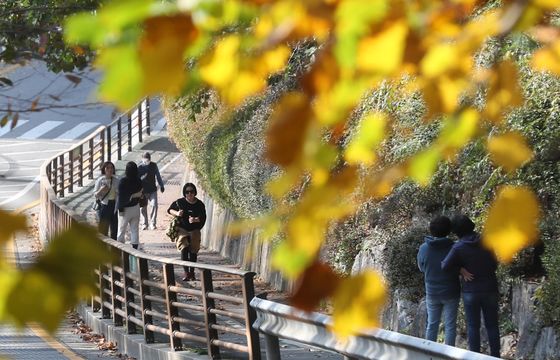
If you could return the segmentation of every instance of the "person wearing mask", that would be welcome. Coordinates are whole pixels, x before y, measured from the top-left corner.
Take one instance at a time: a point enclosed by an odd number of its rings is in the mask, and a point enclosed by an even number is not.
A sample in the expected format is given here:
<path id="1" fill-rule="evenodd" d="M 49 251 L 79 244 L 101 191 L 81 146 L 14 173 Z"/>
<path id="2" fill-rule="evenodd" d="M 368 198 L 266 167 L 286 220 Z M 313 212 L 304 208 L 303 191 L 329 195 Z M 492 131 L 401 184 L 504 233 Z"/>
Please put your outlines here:
<path id="1" fill-rule="evenodd" d="M 172 215 L 178 217 L 179 221 L 177 231 L 178 236 L 176 242 L 177 249 L 181 252 L 181 259 L 187 261 L 196 262 L 198 253 L 200 248 L 201 238 L 201 230 L 205 224 L 206 216 L 205 205 L 196 197 L 197 191 L 196 186 L 192 183 L 186 183 L 182 188 L 183 197 L 178 199 L 171 204 L 167 212 Z M 184 267 L 185 275 L 184 273 L 183 281 L 195 280 L 194 267 Z"/>
<path id="2" fill-rule="evenodd" d="M 119 179 L 115 174 L 115 167 L 113 163 L 109 161 L 102 163 L 101 170 L 101 176 L 96 180 L 94 190 L 94 195 L 99 204 L 97 211 L 99 222 L 98 227 L 98 231 L 105 236 L 109 236 L 113 239 L 117 240 L 117 234 L 118 218 L 115 204 L 117 195 L 117 191 Z"/>
<path id="3" fill-rule="evenodd" d="M 139 242 L 139 225 L 140 209 L 138 200 L 142 195 L 142 184 L 138 176 L 138 169 L 136 163 L 131 161 L 127 163 L 125 171 L 125 176 L 119 181 L 117 201 L 117 206 L 119 214 L 118 219 L 119 224 L 118 228 L 117 241 L 124 243 L 125 241 L 125 234 L 129 225 L 130 225 L 130 241 L 133 248 L 137 249 Z"/>
<path id="4" fill-rule="evenodd" d="M 480 352 L 480 330 L 482 313 L 487 331 L 490 348 L 490 355 L 500 358 L 500 342 L 498 316 L 499 293 L 496 274 L 497 266 L 497 260 L 493 253 L 482 245 L 480 235 L 474 231 L 475 225 L 466 215 L 457 215 L 452 220 L 452 230 L 460 239 L 452 248 L 441 264 L 443 271 L 454 271 L 462 267 L 470 273 L 469 277 L 463 277 L 462 284 L 462 293 L 467 325 L 468 346 L 470 351 Z"/>
<path id="5" fill-rule="evenodd" d="M 144 195 L 147 201 L 147 205 L 141 208 L 141 216 L 140 220 L 141 224 L 141 229 L 144 230 L 148 228 L 151 230 L 156 230 L 156 225 L 158 204 L 156 180 L 162 193 L 164 192 L 164 185 L 157 164 L 151 161 L 151 154 L 147 152 L 143 154 L 142 162 L 138 167 L 139 176 L 142 181 Z M 150 207 L 149 216 L 148 215 L 148 207 Z"/>
<path id="6" fill-rule="evenodd" d="M 436 342 L 437 340 L 442 313 L 444 317 L 445 340 L 445 344 L 455 347 L 456 333 L 456 324 L 460 293 L 459 270 L 454 268 L 448 271 L 441 270 L 441 262 L 448 254 L 454 243 L 448 236 L 451 228 L 451 222 L 449 218 L 445 216 L 438 216 L 430 222 L 429 227 L 430 236 L 425 236 L 425 241 L 420 247 L 417 256 L 418 267 L 424 275 L 426 295 L 426 305 L 428 315 L 426 333 L 426 339 Z"/>

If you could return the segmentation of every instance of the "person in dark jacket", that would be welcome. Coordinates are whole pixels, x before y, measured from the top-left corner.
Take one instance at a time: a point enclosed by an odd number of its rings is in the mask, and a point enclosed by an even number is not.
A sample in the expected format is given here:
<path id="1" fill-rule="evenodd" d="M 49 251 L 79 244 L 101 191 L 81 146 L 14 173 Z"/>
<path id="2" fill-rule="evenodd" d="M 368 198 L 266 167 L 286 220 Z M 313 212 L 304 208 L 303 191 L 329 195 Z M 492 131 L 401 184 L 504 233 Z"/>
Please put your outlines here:
<path id="1" fill-rule="evenodd" d="M 168 213 L 179 218 L 179 222 L 177 231 L 178 235 L 176 243 L 177 248 L 181 253 L 181 259 L 187 261 L 196 262 L 198 253 L 200 248 L 201 238 L 201 230 L 205 224 L 206 220 L 206 212 L 203 202 L 196 198 L 197 192 L 196 186 L 192 183 L 186 183 L 182 188 L 183 197 L 178 199 L 171 204 L 168 210 Z M 194 267 L 184 267 L 185 274 L 182 281 L 195 280 Z"/>
<path id="2" fill-rule="evenodd" d="M 148 226 L 151 231 L 156 229 L 158 202 L 156 180 L 162 193 L 164 192 L 164 186 L 163 181 L 156 163 L 151 161 L 151 154 L 147 152 L 143 154 L 142 162 L 138 167 L 139 176 L 142 181 L 144 195 L 147 201 L 147 205 L 141 208 L 141 216 L 140 220 L 141 224 L 141 229 L 144 230 L 148 228 Z M 148 215 L 148 207 L 150 207 L 149 218 Z"/>
<path id="3" fill-rule="evenodd" d="M 125 234 L 129 225 L 130 225 L 130 241 L 133 248 L 137 249 L 139 242 L 139 224 L 140 210 L 138 200 L 142 195 L 142 184 L 138 176 L 138 169 L 136 163 L 131 161 L 127 163 L 125 171 L 125 176 L 120 180 L 118 188 L 117 205 L 119 213 L 117 241 L 125 243 Z"/>
<path id="4" fill-rule="evenodd" d="M 463 266 L 472 276 L 469 281 L 463 280 L 462 285 L 463 300 L 467 324 L 468 347 L 470 351 L 480 352 L 480 337 L 481 311 L 484 318 L 485 325 L 488 335 L 491 356 L 500 357 L 500 342 L 498 322 L 498 305 L 499 299 L 498 284 L 496 275 L 497 261 L 493 253 L 482 246 L 480 236 L 475 230 L 475 225 L 466 215 L 458 215 L 452 219 L 452 231 L 459 237 L 459 241 L 454 245 L 448 255 L 442 262 L 442 269 L 450 272 Z"/>
<path id="5" fill-rule="evenodd" d="M 426 304 L 428 315 L 426 333 L 426 339 L 433 341 L 437 341 L 441 317 L 443 312 L 444 319 L 445 339 L 445 344 L 454 346 L 456 337 L 456 324 L 460 293 L 459 273 L 457 268 L 446 271 L 442 270 L 441 266 L 441 262 L 447 255 L 453 246 L 454 242 L 447 237 L 450 232 L 451 226 L 451 222 L 449 218 L 445 216 L 438 216 L 429 223 L 429 230 L 431 235 L 425 237 L 425 242 L 420 247 L 417 256 L 418 268 L 423 272 L 426 292 Z"/>

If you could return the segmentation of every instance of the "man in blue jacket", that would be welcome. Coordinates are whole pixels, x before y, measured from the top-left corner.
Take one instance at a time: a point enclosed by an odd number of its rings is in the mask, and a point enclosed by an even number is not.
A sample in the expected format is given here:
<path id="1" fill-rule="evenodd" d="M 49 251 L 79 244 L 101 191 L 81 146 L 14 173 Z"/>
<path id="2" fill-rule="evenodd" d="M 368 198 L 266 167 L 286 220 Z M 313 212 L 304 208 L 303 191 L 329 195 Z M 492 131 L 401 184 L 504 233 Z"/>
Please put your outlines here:
<path id="1" fill-rule="evenodd" d="M 494 254 L 482 246 L 479 234 L 474 231 L 475 225 L 466 215 L 456 215 L 452 221 L 452 231 L 459 237 L 459 241 L 455 244 L 445 259 L 441 262 L 442 270 L 453 271 L 462 267 L 472 274 L 469 281 L 462 281 L 463 300 L 467 324 L 467 331 L 469 350 L 480 353 L 480 328 L 482 311 L 489 340 L 490 354 L 495 357 L 500 357 L 500 343 L 498 321 L 498 306 L 499 298 L 498 285 L 496 276 L 497 262 Z"/>
<path id="2" fill-rule="evenodd" d="M 418 267 L 424 274 L 426 294 L 426 303 L 428 315 L 426 334 L 426 339 L 433 341 L 437 340 L 442 312 L 444 316 L 445 344 L 454 346 L 456 337 L 456 321 L 460 295 L 459 272 L 459 268 L 445 271 L 441 269 L 441 262 L 448 254 L 454 243 L 446 236 L 450 233 L 451 223 L 449 218 L 445 216 L 438 216 L 430 222 L 429 228 L 431 236 L 425 236 L 425 243 L 420 246 L 417 257 Z"/>

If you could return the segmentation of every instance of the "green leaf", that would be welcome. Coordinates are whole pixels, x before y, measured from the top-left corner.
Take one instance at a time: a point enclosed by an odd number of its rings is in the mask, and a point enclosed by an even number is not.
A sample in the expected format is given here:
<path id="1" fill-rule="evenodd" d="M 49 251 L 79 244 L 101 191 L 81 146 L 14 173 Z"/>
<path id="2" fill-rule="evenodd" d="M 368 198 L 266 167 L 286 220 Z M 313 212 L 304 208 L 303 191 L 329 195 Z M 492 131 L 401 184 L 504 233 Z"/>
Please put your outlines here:
<path id="1" fill-rule="evenodd" d="M 426 186 L 430 182 L 431 178 L 435 171 L 438 163 L 442 157 L 441 150 L 434 148 L 430 148 L 420 153 L 413 158 L 410 163 L 409 170 L 409 174 L 412 179 L 422 186 Z"/>

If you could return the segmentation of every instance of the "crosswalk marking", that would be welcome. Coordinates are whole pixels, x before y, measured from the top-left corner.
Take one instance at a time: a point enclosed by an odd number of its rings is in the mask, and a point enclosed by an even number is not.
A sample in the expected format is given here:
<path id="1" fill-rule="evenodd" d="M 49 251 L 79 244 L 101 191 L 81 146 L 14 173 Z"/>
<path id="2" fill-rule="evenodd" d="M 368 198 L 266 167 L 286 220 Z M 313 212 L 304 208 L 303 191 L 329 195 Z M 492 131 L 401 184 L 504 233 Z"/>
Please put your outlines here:
<path id="1" fill-rule="evenodd" d="M 13 129 L 10 128 L 12 127 L 8 124 L 0 128 L 0 137 L 20 127 L 29 121 L 27 120 L 19 120 L 15 128 Z"/>
<path id="2" fill-rule="evenodd" d="M 89 135 L 91 129 L 101 126 L 101 124 L 92 122 L 85 122 L 79 124 L 73 128 L 55 138 L 58 139 L 76 139 L 81 135 L 87 132 L 88 132 Z"/>
<path id="3" fill-rule="evenodd" d="M 19 136 L 18 137 L 18 138 L 23 139 L 36 139 L 55 128 L 63 123 L 63 121 L 47 121 L 45 122 L 40 124 L 31 129 L 25 133 Z"/>

